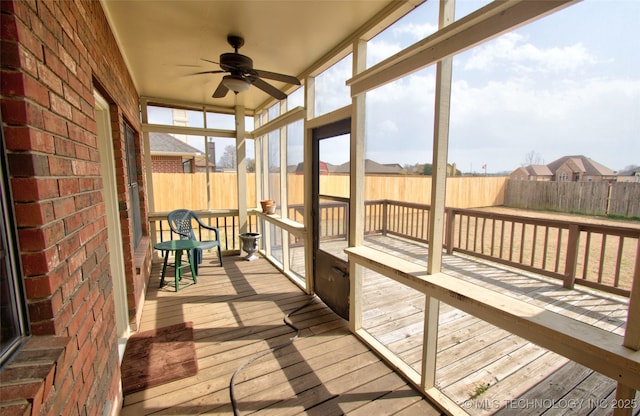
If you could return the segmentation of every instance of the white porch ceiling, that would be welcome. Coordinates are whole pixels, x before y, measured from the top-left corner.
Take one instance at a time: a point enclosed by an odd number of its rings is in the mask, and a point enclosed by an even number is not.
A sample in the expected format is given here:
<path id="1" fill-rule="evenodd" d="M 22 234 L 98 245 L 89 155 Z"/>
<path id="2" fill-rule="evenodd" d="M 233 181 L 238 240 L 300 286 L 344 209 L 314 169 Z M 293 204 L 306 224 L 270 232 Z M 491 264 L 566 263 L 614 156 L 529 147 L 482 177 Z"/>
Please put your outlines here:
<path id="1" fill-rule="evenodd" d="M 103 6 L 140 95 L 181 102 L 228 107 L 236 105 L 234 95 L 231 91 L 222 100 L 210 97 L 224 74 L 188 75 L 194 72 L 219 69 L 218 65 L 202 61 L 203 58 L 218 62 L 221 53 L 234 51 L 225 39 L 229 33 L 243 36 L 246 44 L 238 51 L 254 60 L 254 68 L 297 76 L 305 75 L 314 64 L 355 32 L 360 27 L 389 5 L 394 0 L 239 0 L 235 1 L 175 0 L 152 1 L 144 0 L 102 0 Z M 253 86 L 248 91 L 240 93 L 238 97 L 247 110 L 255 109 L 270 100 L 270 96 Z M 267 80 L 271 84 L 286 91 L 288 84 Z"/>

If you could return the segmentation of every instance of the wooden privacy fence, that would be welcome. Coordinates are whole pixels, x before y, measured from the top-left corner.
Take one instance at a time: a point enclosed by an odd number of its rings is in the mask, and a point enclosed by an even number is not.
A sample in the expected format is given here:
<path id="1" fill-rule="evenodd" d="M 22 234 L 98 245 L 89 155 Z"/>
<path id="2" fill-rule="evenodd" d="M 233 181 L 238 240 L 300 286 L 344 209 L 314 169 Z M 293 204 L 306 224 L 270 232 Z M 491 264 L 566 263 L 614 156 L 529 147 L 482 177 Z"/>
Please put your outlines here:
<path id="1" fill-rule="evenodd" d="M 631 218 L 640 216 L 640 183 L 624 182 L 609 183 L 605 182 L 553 182 L 509 180 L 506 188 L 505 205 L 510 207 L 541 210 L 548 210 L 564 212 L 572 212 L 593 215 L 611 215 Z"/>
<path id="2" fill-rule="evenodd" d="M 448 253 L 457 252 L 507 265 L 562 280 L 565 287 L 572 287 L 576 283 L 629 297 L 632 283 L 640 273 L 636 266 L 640 252 L 640 228 L 602 225 L 559 220 L 550 220 L 467 209 L 446 208 L 445 247 Z M 428 243 L 430 205 L 388 200 L 375 200 L 365 202 L 365 235 L 377 234 L 394 235 L 416 241 Z M 348 204 L 335 201 L 329 201 L 320 205 L 320 218 L 319 231 L 321 239 L 345 238 L 348 231 Z M 223 251 L 239 250 L 239 237 L 238 210 L 202 210 L 197 212 L 201 218 L 220 229 Z M 153 243 L 174 238 L 166 221 L 168 212 L 150 214 Z M 302 223 L 301 206 L 291 206 L 288 213 L 290 218 Z M 258 217 L 254 214 L 249 216 L 249 231 L 257 230 Z M 298 244 L 296 237 L 290 237 L 289 244 Z M 273 244 L 281 245 L 282 241 L 278 238 Z"/>
<path id="3" fill-rule="evenodd" d="M 237 174 L 233 172 L 210 172 L 209 185 L 210 202 L 207 204 L 207 179 L 205 173 L 182 174 L 166 173 L 153 173 L 154 212 L 161 212 L 181 208 L 197 210 L 237 208 Z M 503 205 L 508 177 L 499 177 L 485 176 L 481 177 L 447 177 L 446 205 L 450 207 L 465 208 Z M 431 176 L 389 175 L 365 175 L 365 200 L 391 199 L 426 204 L 430 204 Z M 349 197 L 349 176 L 342 174 L 332 174 L 320 176 L 320 188 L 322 194 L 344 197 Z M 287 174 L 287 190 L 288 206 L 304 204 L 304 175 Z M 263 195 L 264 198 L 274 199 L 280 206 L 279 186 L 280 182 L 280 174 L 271 174 L 269 182 L 273 194 Z M 247 178 L 248 206 L 253 207 L 256 203 L 255 173 L 249 173 Z"/>

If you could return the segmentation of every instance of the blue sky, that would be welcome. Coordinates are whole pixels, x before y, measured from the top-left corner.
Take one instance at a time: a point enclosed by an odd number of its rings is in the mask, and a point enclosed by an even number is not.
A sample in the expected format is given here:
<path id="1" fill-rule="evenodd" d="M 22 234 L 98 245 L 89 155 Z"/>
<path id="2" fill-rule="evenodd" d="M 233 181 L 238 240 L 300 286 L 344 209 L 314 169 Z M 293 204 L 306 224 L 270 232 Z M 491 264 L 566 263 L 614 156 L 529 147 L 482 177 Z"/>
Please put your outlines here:
<path id="1" fill-rule="evenodd" d="M 463 171 L 479 171 L 486 164 L 488 172 L 510 171 L 523 164 L 528 153 L 534 152 L 543 164 L 569 154 L 587 156 L 616 171 L 640 161 L 640 3 L 634 0 L 585 0 L 454 57 L 449 157 Z M 383 163 L 422 163 L 431 161 L 431 142 L 433 134 L 433 100 L 436 68 L 430 67 L 369 93 L 367 101 L 367 157 Z M 388 56 L 425 36 L 435 29 L 435 10 L 427 9 L 428 2 L 378 38 L 370 42 L 368 52 L 375 56 Z M 479 2 L 459 1 L 456 15 L 465 14 Z"/>
<path id="2" fill-rule="evenodd" d="M 528 155 L 534 154 L 540 163 L 549 163 L 565 155 L 584 155 L 614 170 L 620 170 L 630 165 L 640 165 L 640 8 L 640 0 L 585 0 L 462 53 L 454 57 L 449 152 L 449 161 L 465 172 L 489 172 L 509 172 L 525 163 Z M 431 162 L 435 71 L 433 66 L 367 93 L 366 157 L 381 163 L 413 164 Z M 428 1 L 368 43 L 367 55 L 368 67 L 433 33 L 437 28 L 437 1 Z M 350 77 L 351 59 L 347 58 L 316 79 L 317 97 L 316 109 L 322 114 L 350 103 L 349 91 L 344 82 Z M 457 0 L 456 20 L 489 2 L 484 0 Z M 348 149 L 327 147 L 326 162 L 340 164 L 348 159 Z M 288 148 L 292 153 L 290 160 L 298 160 L 294 148 Z M 232 118 L 228 127 L 221 125 L 216 128 L 233 128 Z M 226 144 L 221 142 L 219 155 Z"/>

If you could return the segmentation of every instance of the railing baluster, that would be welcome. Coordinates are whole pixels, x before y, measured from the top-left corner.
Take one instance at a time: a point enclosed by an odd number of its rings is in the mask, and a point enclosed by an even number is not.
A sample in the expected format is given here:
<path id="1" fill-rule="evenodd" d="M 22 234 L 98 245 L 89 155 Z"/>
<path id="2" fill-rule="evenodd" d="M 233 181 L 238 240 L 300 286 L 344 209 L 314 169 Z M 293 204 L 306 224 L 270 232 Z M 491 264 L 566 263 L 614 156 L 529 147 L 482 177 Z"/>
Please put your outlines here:
<path id="1" fill-rule="evenodd" d="M 559 227 L 558 232 L 558 236 L 556 246 L 557 247 L 556 252 L 555 265 L 554 272 L 559 273 L 560 262 L 561 252 L 560 247 L 562 247 L 562 237 L 564 229 Z"/>
<path id="2" fill-rule="evenodd" d="M 515 225 L 515 221 L 511 221 L 511 229 L 510 238 L 509 261 L 512 261 L 513 257 L 514 247 L 514 241 Z"/>
<path id="3" fill-rule="evenodd" d="M 614 279 L 613 286 L 617 288 L 618 286 L 619 288 L 619 281 L 621 268 L 623 248 L 625 240 L 625 238 L 623 237 L 619 237 L 618 240 L 618 249 L 617 253 L 615 269 L 614 274 Z"/>
<path id="4" fill-rule="evenodd" d="M 545 227 L 544 228 L 544 237 L 543 250 L 542 269 L 546 269 L 547 265 L 548 244 L 549 228 L 551 228 L 547 226 Z"/>
<path id="5" fill-rule="evenodd" d="M 584 253 L 583 271 L 582 276 L 583 280 L 588 280 L 588 264 L 590 256 L 590 248 L 591 236 L 591 232 L 587 231 L 586 233 L 587 235 Z"/>
<path id="6" fill-rule="evenodd" d="M 500 247 L 499 258 L 503 258 L 504 241 L 504 237 L 505 221 L 503 220 L 501 220 L 501 234 L 502 238 L 500 240 Z"/>
<path id="7" fill-rule="evenodd" d="M 605 260 L 605 251 L 606 245 L 607 235 L 603 233 L 601 243 L 600 258 L 598 270 L 598 283 L 602 283 L 602 279 L 604 270 Z"/>
<path id="8" fill-rule="evenodd" d="M 536 255 L 536 246 L 537 236 L 538 226 L 539 225 L 535 224 L 533 230 L 532 246 L 531 253 L 531 259 L 530 264 L 533 268 L 534 264 Z"/>

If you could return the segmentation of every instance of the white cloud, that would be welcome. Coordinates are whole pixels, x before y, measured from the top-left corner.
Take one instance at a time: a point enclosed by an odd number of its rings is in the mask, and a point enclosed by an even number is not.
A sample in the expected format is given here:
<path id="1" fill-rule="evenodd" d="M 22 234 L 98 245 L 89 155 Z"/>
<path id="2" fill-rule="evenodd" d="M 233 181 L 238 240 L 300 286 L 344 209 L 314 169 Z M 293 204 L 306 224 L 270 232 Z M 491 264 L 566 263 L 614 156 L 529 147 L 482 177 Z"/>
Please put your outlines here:
<path id="1" fill-rule="evenodd" d="M 472 50 L 464 66 L 464 70 L 475 70 L 488 71 L 507 68 L 510 72 L 521 73 L 535 72 L 542 73 L 558 73 L 566 71 L 573 72 L 583 70 L 585 66 L 593 65 L 599 61 L 593 56 L 582 43 L 577 43 L 567 46 L 559 46 L 548 48 L 541 48 L 529 43 L 523 35 L 516 33 L 508 33 L 496 39 Z"/>
<path id="2" fill-rule="evenodd" d="M 437 25 L 426 22 L 421 24 L 414 23 L 410 23 L 400 24 L 392 28 L 392 33 L 397 36 L 405 35 L 409 35 L 416 41 L 424 38 L 431 34 L 435 33 L 438 29 Z"/>
<path id="3" fill-rule="evenodd" d="M 481 87 L 472 87 L 465 81 L 455 82 L 453 88 L 451 126 L 450 160 L 458 162 L 466 170 L 468 166 L 491 161 L 492 170 L 511 170 L 518 166 L 527 151 L 534 149 L 548 162 L 568 154 L 583 154 L 615 170 L 632 163 L 640 154 L 640 116 L 640 80 L 620 80 L 593 78 L 580 83 L 565 81 L 554 84 L 554 88 L 533 88 L 525 82 L 514 80 L 488 82 Z"/>

